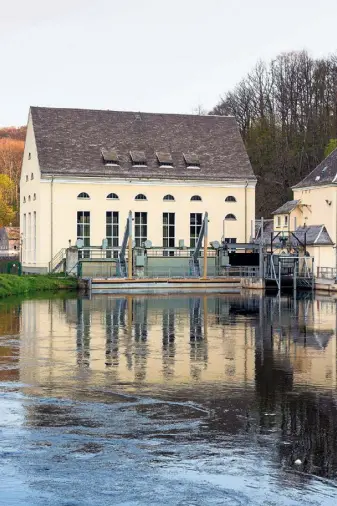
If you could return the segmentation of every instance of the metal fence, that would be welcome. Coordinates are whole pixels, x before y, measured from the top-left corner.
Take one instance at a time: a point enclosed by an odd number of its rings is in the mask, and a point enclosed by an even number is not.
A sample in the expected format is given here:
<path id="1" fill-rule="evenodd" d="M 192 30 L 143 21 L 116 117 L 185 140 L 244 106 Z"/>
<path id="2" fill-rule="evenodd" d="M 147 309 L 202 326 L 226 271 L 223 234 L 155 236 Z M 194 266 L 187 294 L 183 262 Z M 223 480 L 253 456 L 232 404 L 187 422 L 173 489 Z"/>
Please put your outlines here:
<path id="1" fill-rule="evenodd" d="M 336 268 L 326 267 L 318 267 L 317 270 L 317 278 L 330 279 L 335 279 L 337 274 L 337 272 Z"/>

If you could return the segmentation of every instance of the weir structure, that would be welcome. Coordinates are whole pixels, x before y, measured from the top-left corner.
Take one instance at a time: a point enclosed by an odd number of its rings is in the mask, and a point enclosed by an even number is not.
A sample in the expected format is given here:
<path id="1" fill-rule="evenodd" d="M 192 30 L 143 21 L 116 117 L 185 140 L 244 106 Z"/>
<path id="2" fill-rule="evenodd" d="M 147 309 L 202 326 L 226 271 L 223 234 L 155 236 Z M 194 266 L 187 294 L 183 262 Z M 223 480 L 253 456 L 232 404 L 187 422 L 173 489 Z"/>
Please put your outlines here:
<path id="1" fill-rule="evenodd" d="M 209 242 L 208 233 L 209 214 L 205 212 L 198 237 L 194 247 L 186 247 L 181 240 L 178 247 L 163 247 L 153 246 L 150 240 L 146 240 L 138 246 L 133 239 L 133 216 L 130 210 L 126 221 L 122 243 L 120 247 L 107 248 L 107 239 L 103 239 L 101 247 L 85 247 L 80 243 L 65 250 L 65 258 L 64 262 L 65 272 L 71 275 L 75 275 L 84 280 L 92 291 L 103 292 L 132 289 L 139 291 L 160 290 L 190 291 L 196 289 L 220 291 L 236 291 L 242 288 L 264 289 L 266 285 L 280 290 L 284 288 L 303 289 L 314 289 L 314 271 L 312 258 L 293 254 L 278 254 L 273 251 L 267 251 L 262 242 L 253 239 L 248 243 L 234 243 L 228 244 L 223 240 Z"/>

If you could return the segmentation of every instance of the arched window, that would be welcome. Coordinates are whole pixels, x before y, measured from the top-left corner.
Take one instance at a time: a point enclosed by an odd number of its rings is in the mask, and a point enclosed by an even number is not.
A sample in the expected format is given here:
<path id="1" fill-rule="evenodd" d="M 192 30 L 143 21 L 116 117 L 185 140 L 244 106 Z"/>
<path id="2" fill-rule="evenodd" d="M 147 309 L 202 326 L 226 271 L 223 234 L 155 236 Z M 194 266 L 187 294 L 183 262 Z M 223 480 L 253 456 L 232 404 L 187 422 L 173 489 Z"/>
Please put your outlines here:
<path id="1" fill-rule="evenodd" d="M 136 194 L 135 200 L 147 200 L 147 197 L 143 194 L 138 194 L 137 196 Z"/>
<path id="2" fill-rule="evenodd" d="M 108 199 L 117 200 L 119 199 L 118 195 L 115 193 L 112 193 L 108 194 L 106 198 Z"/>
<path id="3" fill-rule="evenodd" d="M 225 200 L 225 202 L 235 202 L 237 201 L 235 197 L 230 195 L 231 196 L 227 196 Z"/>
<path id="4" fill-rule="evenodd" d="M 90 198 L 89 194 L 85 192 L 81 192 L 77 197 L 79 199 L 90 199 Z"/>
<path id="5" fill-rule="evenodd" d="M 175 201 L 175 197 L 174 199 L 173 195 L 167 194 L 169 195 L 165 195 L 163 198 L 164 201 Z"/>
<path id="6" fill-rule="evenodd" d="M 35 179 L 34 178 L 34 174 L 32 172 L 31 174 L 31 180 Z"/>
<path id="7" fill-rule="evenodd" d="M 33 200 L 36 200 L 36 193 L 34 193 Z"/>
<path id="8" fill-rule="evenodd" d="M 225 220 L 232 221 L 236 221 L 236 216 L 233 214 L 228 214 L 225 216 Z"/>
<path id="9" fill-rule="evenodd" d="M 193 196 L 192 196 L 190 200 L 193 201 L 202 201 L 202 199 L 199 195 L 195 195 Z"/>
<path id="10" fill-rule="evenodd" d="M 23 203 L 26 203 L 26 197 L 23 197 Z"/>
<path id="11" fill-rule="evenodd" d="M 29 194 L 28 199 L 29 203 L 31 200 L 31 196 Z"/>

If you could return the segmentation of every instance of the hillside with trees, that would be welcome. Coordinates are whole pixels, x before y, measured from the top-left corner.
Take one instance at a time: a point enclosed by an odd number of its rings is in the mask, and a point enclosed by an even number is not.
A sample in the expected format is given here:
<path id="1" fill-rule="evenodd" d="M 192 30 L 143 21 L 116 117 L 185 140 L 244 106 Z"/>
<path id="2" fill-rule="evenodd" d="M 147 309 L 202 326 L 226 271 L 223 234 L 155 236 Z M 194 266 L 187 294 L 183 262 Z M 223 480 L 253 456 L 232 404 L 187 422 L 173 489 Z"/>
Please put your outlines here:
<path id="1" fill-rule="evenodd" d="M 19 221 L 19 204 L 20 200 L 19 193 L 20 176 L 23 153 L 26 127 L 10 127 L 0 129 L 0 226 L 14 225 L 18 225 Z"/>
<path id="2" fill-rule="evenodd" d="M 267 216 L 280 205 L 292 196 L 291 187 L 303 179 L 324 157 L 337 147 L 337 54 L 323 59 L 314 59 L 303 51 L 282 54 L 268 64 L 261 62 L 231 91 L 229 91 L 211 112 L 213 114 L 234 115 L 237 120 L 255 173 L 258 179 L 256 205 L 257 216 Z"/>

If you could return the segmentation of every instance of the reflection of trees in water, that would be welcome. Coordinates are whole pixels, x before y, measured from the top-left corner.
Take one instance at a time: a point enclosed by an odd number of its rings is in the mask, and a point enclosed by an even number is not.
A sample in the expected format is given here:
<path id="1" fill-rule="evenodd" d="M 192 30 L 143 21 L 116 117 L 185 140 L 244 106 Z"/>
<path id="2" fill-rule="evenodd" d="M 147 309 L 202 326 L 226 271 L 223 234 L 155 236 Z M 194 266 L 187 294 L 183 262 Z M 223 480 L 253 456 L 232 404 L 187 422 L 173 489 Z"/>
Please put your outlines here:
<path id="1" fill-rule="evenodd" d="M 0 354 L 0 381 L 11 381 L 19 379 L 20 374 L 19 367 L 19 340 L 20 324 L 21 304 L 19 305 L 7 304 L 2 302 L 0 306 L 0 336 L 6 336 L 5 339 L 1 339 Z"/>
<path id="2" fill-rule="evenodd" d="M 208 361 L 208 355 L 207 342 L 205 334 L 207 323 L 207 308 L 205 304 L 202 312 L 202 298 L 191 298 L 190 301 L 190 371 L 191 377 L 195 380 L 199 380 L 201 377 L 201 365 L 203 365 L 206 369 Z M 207 305 L 207 299 L 205 299 L 206 303 Z"/>
<path id="3" fill-rule="evenodd" d="M 77 313 L 76 336 L 77 358 L 77 365 L 90 367 L 90 341 L 91 319 L 91 313 L 89 307 L 83 308 L 83 303 L 82 299 L 77 299 Z"/>
<path id="4" fill-rule="evenodd" d="M 93 420 L 82 417 L 77 413 L 75 408 L 69 405 L 64 405 L 55 403 L 51 404 L 47 404 L 43 403 L 36 403 L 26 406 L 26 416 L 25 418 L 27 425 L 38 427 L 60 427 L 64 426 L 66 427 L 70 426 L 85 427 L 98 427 L 98 424 Z"/>
<path id="5" fill-rule="evenodd" d="M 175 311 L 172 307 L 168 309 L 163 309 L 162 329 L 163 335 L 162 357 L 163 371 L 163 375 L 166 380 L 174 376 L 175 354 Z"/>
<path id="6" fill-rule="evenodd" d="M 337 432 L 336 428 L 337 416 L 337 411 L 336 400 L 332 396 L 325 396 L 318 394 L 306 392 L 291 396 L 287 396 L 282 406 L 281 419 L 281 432 L 282 440 L 292 443 L 289 445 L 280 444 L 279 449 L 280 458 L 288 464 L 292 465 L 295 459 L 299 459 L 303 462 L 302 471 L 324 477 L 333 478 L 337 478 Z"/>

